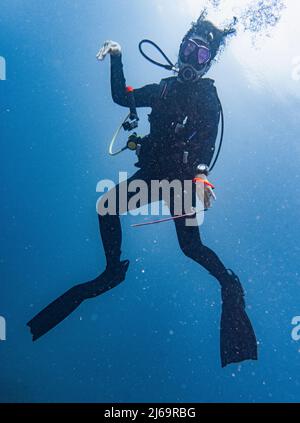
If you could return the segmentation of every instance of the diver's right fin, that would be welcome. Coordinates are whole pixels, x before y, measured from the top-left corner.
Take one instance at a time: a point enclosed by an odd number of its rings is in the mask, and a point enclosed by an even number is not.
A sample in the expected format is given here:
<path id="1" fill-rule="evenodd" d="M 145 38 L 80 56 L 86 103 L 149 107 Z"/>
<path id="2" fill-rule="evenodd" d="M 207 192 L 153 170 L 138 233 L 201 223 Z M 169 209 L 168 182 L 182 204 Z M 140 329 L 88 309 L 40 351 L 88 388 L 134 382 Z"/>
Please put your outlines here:
<path id="1" fill-rule="evenodd" d="M 90 298 L 94 298 L 105 293 L 124 281 L 129 264 L 128 260 L 116 264 L 113 268 L 108 268 L 98 277 L 92 281 L 81 284 L 75 286 L 59 297 L 45 308 L 27 323 L 31 331 L 34 341 L 38 339 L 56 326 L 76 310 L 83 301 Z"/>

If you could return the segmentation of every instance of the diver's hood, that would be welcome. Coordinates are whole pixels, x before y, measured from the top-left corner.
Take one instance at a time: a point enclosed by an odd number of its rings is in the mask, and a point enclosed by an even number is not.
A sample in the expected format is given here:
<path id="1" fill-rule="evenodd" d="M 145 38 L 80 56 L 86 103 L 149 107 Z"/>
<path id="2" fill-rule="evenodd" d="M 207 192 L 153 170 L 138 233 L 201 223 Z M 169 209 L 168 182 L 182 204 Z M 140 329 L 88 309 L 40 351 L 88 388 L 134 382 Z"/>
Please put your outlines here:
<path id="1" fill-rule="evenodd" d="M 186 82 L 195 82 L 204 76 L 208 71 L 221 46 L 222 45 L 227 34 L 227 30 L 221 30 L 219 29 L 209 21 L 205 20 L 199 19 L 192 27 L 183 39 L 180 48 L 181 49 L 184 42 L 189 39 L 196 39 L 200 41 L 204 45 L 209 48 L 211 56 L 210 61 L 199 68 L 200 67 L 195 67 L 190 64 L 187 65 L 180 60 L 180 55 L 179 53 L 178 64 L 179 71 L 178 80 Z"/>
<path id="2" fill-rule="evenodd" d="M 225 31 L 219 29 L 209 21 L 204 20 L 200 20 L 186 35 L 183 41 L 187 38 L 197 38 L 201 40 L 209 47 L 211 54 L 212 61 L 216 56 L 221 46 L 224 41 L 225 35 Z"/>

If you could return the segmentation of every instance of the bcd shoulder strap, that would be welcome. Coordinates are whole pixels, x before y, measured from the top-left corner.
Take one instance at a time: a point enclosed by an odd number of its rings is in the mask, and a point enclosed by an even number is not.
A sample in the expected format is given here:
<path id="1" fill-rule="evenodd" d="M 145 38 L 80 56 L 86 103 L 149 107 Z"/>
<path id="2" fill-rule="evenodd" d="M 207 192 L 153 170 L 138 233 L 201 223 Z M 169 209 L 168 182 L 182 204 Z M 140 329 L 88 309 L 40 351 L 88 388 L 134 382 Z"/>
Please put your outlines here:
<path id="1" fill-rule="evenodd" d="M 170 87 L 172 86 L 176 79 L 175 77 L 168 77 L 170 78 L 165 78 L 161 80 L 160 85 L 159 95 L 158 98 L 164 100 L 167 98 Z"/>

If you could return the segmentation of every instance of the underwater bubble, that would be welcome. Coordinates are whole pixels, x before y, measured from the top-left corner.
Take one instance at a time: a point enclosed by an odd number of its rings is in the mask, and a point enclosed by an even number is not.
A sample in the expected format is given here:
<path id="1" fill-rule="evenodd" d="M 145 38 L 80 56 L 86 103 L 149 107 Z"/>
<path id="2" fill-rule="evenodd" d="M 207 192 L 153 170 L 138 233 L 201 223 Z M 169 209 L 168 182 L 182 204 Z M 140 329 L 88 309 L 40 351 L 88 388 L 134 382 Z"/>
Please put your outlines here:
<path id="1" fill-rule="evenodd" d="M 251 2 L 242 14 L 240 20 L 242 23 L 245 30 L 255 33 L 262 32 L 267 33 L 269 29 L 277 25 L 281 18 L 282 12 L 285 8 L 285 2 L 282 0 L 260 0 Z"/>

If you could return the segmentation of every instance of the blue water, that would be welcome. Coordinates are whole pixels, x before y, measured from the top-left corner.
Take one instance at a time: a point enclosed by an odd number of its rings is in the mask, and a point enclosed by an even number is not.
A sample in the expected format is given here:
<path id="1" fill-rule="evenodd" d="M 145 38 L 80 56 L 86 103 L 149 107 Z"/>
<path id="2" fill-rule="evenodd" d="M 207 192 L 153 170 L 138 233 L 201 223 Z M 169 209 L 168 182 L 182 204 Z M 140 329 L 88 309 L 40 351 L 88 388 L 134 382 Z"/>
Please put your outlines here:
<path id="1" fill-rule="evenodd" d="M 0 342 L 0 402 L 142 402 L 267 402 L 300 400 L 300 344 L 291 339 L 291 319 L 300 314 L 299 246 L 300 231 L 299 224 L 299 116 L 300 82 L 292 81 L 289 72 L 272 86 L 262 79 L 257 88 L 250 83 L 243 63 L 238 61 L 230 44 L 209 75 L 215 79 L 225 112 L 226 134 L 221 158 L 211 178 L 217 187 L 218 199 L 201 229 L 204 242 L 215 250 L 227 266 L 239 274 L 247 292 L 248 311 L 259 339 L 259 360 L 221 369 L 219 351 L 220 294 L 217 282 L 204 270 L 184 257 L 179 249 L 172 223 L 141 229 L 133 229 L 129 225 L 138 221 L 138 217 L 122 217 L 124 233 L 123 257 L 132 260 L 126 282 L 108 294 L 85 303 L 63 323 L 36 343 L 32 343 L 26 322 L 52 300 L 75 284 L 95 277 L 105 266 L 95 209 L 97 181 L 104 178 L 117 180 L 119 170 L 133 172 L 134 157 L 129 152 L 113 159 L 107 156 L 107 146 L 115 127 L 126 112 L 113 104 L 110 95 L 108 60 L 100 65 L 94 58 L 102 42 L 111 38 L 122 43 L 127 82 L 135 86 L 159 80 L 169 74 L 147 63 L 137 52 L 138 40 L 148 37 L 158 42 L 175 59 L 178 45 L 193 18 L 188 14 L 180 16 L 174 4 L 168 12 L 160 13 L 156 0 L 142 0 L 36 1 L 2 0 L 0 12 L 1 39 L 0 52 L 7 62 L 7 81 L 0 81 L 1 185 L 1 249 L 0 258 L 1 280 L 0 314 L 7 321 L 7 340 Z M 139 129 L 145 134 L 149 127 L 145 118 Z M 287 78 L 292 91 L 286 92 Z M 265 73 L 275 72 L 271 66 Z M 147 109 L 140 116 L 146 118 Z"/>

